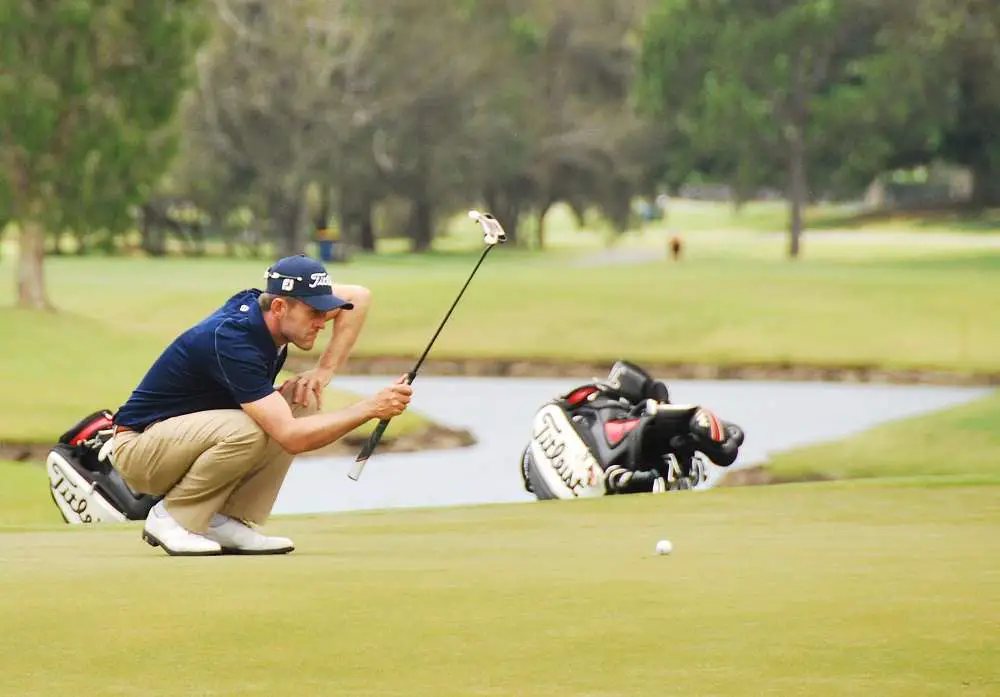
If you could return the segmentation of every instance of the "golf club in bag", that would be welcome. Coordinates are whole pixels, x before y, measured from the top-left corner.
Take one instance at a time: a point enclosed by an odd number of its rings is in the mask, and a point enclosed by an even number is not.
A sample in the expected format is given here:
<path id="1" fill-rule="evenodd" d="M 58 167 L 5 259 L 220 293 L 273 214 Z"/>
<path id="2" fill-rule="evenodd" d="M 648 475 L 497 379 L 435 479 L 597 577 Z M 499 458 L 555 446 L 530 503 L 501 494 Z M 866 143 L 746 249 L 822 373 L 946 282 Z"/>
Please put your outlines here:
<path id="1" fill-rule="evenodd" d="M 567 499 L 618 494 L 658 492 L 691 489 L 706 480 L 707 461 L 728 468 L 736 459 L 745 435 L 739 426 L 719 419 L 711 410 L 699 405 L 670 403 L 668 388 L 635 364 L 620 359 L 613 366 L 607 378 L 582 385 L 545 403 L 534 415 L 529 443 L 522 452 L 520 467 L 524 488 L 538 499 Z"/>
<path id="2" fill-rule="evenodd" d="M 133 492 L 112 465 L 112 413 L 107 410 L 99 410 L 85 417 L 62 435 L 47 455 L 46 468 L 50 483 L 50 493 L 66 524 L 79 524 L 144 520 L 152 506 L 162 498 Z"/>
<path id="3" fill-rule="evenodd" d="M 474 276 L 490 251 L 498 244 L 506 241 L 506 234 L 499 222 L 491 215 L 472 210 L 468 212 L 469 217 L 478 223 L 483 228 L 485 247 L 476 264 L 421 355 L 412 369 L 406 376 L 406 383 L 411 385 L 433 345 Z M 355 464 L 348 474 L 349 478 L 355 481 L 359 479 L 367 460 L 370 458 L 389 424 L 390 420 L 384 419 L 379 422 L 366 443 L 356 457 Z"/>

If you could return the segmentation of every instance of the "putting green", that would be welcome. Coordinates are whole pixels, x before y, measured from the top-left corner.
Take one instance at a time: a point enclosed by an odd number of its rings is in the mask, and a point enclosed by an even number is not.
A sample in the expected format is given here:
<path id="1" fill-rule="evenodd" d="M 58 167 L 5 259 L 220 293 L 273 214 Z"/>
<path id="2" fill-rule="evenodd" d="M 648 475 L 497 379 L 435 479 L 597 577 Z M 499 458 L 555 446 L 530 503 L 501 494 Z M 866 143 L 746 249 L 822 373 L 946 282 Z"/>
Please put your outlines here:
<path id="1" fill-rule="evenodd" d="M 657 695 L 976 696 L 995 695 L 1000 687 L 1000 535 L 1000 488 L 900 486 L 873 482 L 786 485 L 685 494 L 432 510 L 392 511 L 275 519 L 269 529 L 295 537 L 299 549 L 285 558 L 171 559 L 139 542 L 137 524 L 71 530 L 56 526 L 0 535 L 0 615 L 0 693 L 26 697 L 57 694 L 130 695 L 216 695 Z M 656 557 L 653 545 L 663 537 L 674 541 L 674 554 Z"/>

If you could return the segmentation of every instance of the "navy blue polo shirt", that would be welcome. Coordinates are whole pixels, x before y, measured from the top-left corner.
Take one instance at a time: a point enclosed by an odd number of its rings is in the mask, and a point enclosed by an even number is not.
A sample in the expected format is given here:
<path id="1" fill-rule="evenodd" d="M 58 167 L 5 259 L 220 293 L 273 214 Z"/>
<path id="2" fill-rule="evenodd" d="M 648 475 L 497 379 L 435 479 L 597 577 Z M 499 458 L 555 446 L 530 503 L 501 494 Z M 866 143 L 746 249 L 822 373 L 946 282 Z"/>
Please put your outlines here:
<path id="1" fill-rule="evenodd" d="M 154 422 L 175 416 L 212 409 L 239 409 L 241 404 L 255 401 L 275 392 L 274 383 L 287 355 L 286 347 L 278 349 L 264 322 L 258 301 L 261 290 L 251 289 L 236 293 L 221 307 L 206 318 L 180 335 L 162 352 L 114 418 L 114 423 L 139 431 Z"/>

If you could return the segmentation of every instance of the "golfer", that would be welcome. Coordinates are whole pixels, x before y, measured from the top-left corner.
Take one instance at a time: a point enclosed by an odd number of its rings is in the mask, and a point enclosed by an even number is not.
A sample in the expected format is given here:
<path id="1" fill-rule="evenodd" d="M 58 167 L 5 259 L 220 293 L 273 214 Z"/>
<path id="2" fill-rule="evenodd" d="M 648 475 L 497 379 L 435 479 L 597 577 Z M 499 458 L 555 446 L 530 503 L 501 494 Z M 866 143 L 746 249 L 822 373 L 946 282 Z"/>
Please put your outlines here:
<path id="1" fill-rule="evenodd" d="M 370 292 L 362 286 L 332 284 L 326 269 L 317 261 L 302 255 L 282 258 L 267 270 L 265 290 L 250 289 L 236 293 L 221 307 L 169 344 L 114 416 L 113 465 L 136 492 L 163 496 L 146 518 L 142 539 L 172 555 L 275 554 L 291 552 L 295 544 L 288 538 L 266 536 L 252 526 L 266 523 L 294 455 L 330 444 L 371 419 L 389 419 L 405 411 L 413 390 L 402 378 L 373 396 L 336 411 L 319 414 L 322 390 L 347 359 L 364 324 L 370 302 Z M 320 331 L 332 319 L 334 335 L 314 368 L 275 388 L 275 380 L 285 361 L 289 342 L 306 351 L 312 348 Z"/>

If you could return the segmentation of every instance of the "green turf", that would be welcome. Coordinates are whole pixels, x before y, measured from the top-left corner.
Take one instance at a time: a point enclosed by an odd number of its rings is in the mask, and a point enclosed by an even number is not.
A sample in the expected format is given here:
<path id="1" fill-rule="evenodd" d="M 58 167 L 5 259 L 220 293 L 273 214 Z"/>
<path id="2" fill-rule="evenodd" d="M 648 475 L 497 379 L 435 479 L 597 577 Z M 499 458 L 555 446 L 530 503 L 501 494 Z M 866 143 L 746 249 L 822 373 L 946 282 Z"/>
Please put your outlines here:
<path id="1" fill-rule="evenodd" d="M 857 203 L 824 203 L 807 206 L 803 211 L 806 234 L 845 231 L 911 233 L 1000 233 L 1000 208 L 981 211 L 958 208 L 916 211 L 894 210 L 879 210 Z M 632 231 L 643 230 L 655 233 L 664 230 L 674 233 L 725 232 L 785 233 L 788 229 L 789 209 L 785 201 L 759 201 L 749 202 L 738 208 L 730 204 L 718 202 L 675 199 L 670 204 L 666 217 L 656 221 L 633 221 Z M 549 210 L 545 222 L 547 242 L 556 247 L 577 247 L 581 244 L 599 244 L 615 237 L 609 226 L 596 215 L 589 213 L 586 227 L 581 229 L 566 206 L 558 205 Z M 468 220 L 463 216 L 457 216 L 446 225 L 452 237 L 439 246 L 454 245 L 468 230 Z M 525 235 L 533 242 L 536 228 L 535 220 L 525 220 Z"/>
<path id="2" fill-rule="evenodd" d="M 767 470 L 779 479 L 798 479 L 814 477 L 847 478 L 920 476 L 925 478 L 962 476 L 966 481 L 1000 482 L 1000 391 L 985 398 L 957 407 L 920 417 L 882 424 L 854 437 L 830 443 L 820 443 L 773 456 L 767 464 Z"/>
<path id="3" fill-rule="evenodd" d="M 1000 370 L 1000 283 L 1000 251 L 875 248 L 837 244 L 796 263 L 762 255 L 768 243 L 734 242 L 730 247 L 708 239 L 703 249 L 693 242 L 690 259 L 681 264 L 654 263 L 596 268 L 579 265 L 563 253 L 544 257 L 501 247 L 485 264 L 435 346 L 435 357 L 516 357 L 606 359 L 626 355 L 638 360 L 720 363 L 760 362 L 934 368 L 962 371 Z M 49 263 L 53 299 L 65 313 L 105 324 L 107 330 L 156 338 L 131 359 L 144 365 L 161 343 L 212 308 L 232 289 L 258 284 L 261 262 L 213 260 L 136 260 L 91 258 L 54 260 Z M 375 303 L 358 354 L 418 355 L 468 274 L 474 254 L 439 254 L 427 258 L 377 257 L 334 269 L 337 279 L 366 284 L 375 291 Z M 20 356 L 72 350 L 99 351 L 103 346 L 80 346 L 78 335 L 59 342 L 64 325 L 76 324 L 73 319 L 34 319 L 3 309 L 5 352 Z M 101 332 L 88 325 L 77 330 L 99 337 Z"/>
<path id="4" fill-rule="evenodd" d="M 692 234 L 685 262 L 596 267 L 582 263 L 601 248 L 588 245 L 597 232 L 578 232 L 564 225 L 553 230 L 557 251 L 545 254 L 505 246 L 493 252 L 434 347 L 433 357 L 522 358 L 604 360 L 626 357 L 639 362 L 758 363 L 941 369 L 962 372 L 1000 370 L 1000 251 L 941 244 L 843 243 L 820 237 L 806 240 L 806 257 L 792 264 L 782 256 L 782 238 L 732 232 Z M 258 286 L 265 261 L 215 259 L 69 258 L 51 258 L 46 265 L 50 295 L 61 312 L 45 316 L 0 306 L 0 380 L 7 394 L 18 395 L 0 404 L 0 440 L 48 440 L 89 409 L 120 404 L 165 344 L 239 288 Z M 337 280 L 366 284 L 375 292 L 375 304 L 355 354 L 416 357 L 441 319 L 478 255 L 465 238 L 463 252 L 454 233 L 440 242 L 441 249 L 425 257 L 390 253 L 332 268 Z M 665 227 L 633 233 L 617 241 L 616 250 L 646 253 L 663 238 Z M 13 262 L 8 253 L 0 263 L 0 285 L 13 286 Z"/>
<path id="5" fill-rule="evenodd" d="M 584 501 L 280 518 L 270 528 L 295 537 L 298 550 L 284 558 L 170 559 L 140 543 L 136 524 L 68 532 L 56 527 L 0 536 L 0 617 L 0 694 L 26 697 L 59 694 L 146 695 L 388 696 L 411 695 L 642 695 L 965 696 L 987 697 L 1000 691 L 1000 636 L 996 623 L 1000 613 L 1000 488 L 919 488 L 869 484 L 812 484 Z M 676 551 L 669 557 L 654 557 L 653 547 L 660 538 L 672 539 Z"/>
<path id="6" fill-rule="evenodd" d="M 625 356 L 637 361 L 679 361 L 716 364 L 759 363 L 938 368 L 966 371 L 998 369 L 1000 360 L 995 349 L 1000 343 L 1000 285 L 996 281 L 1000 253 L 986 263 L 981 259 L 938 267 L 917 262 L 788 264 L 741 260 L 704 260 L 669 268 L 664 265 L 622 266 L 593 270 L 570 266 L 498 264 L 483 271 L 435 351 L 437 356 L 466 356 L 602 360 Z M 455 290 L 435 266 L 422 273 L 383 275 L 358 268 L 357 276 L 370 285 L 383 304 L 372 318 L 372 333 L 363 346 L 365 353 L 405 355 L 420 344 Z"/>
<path id="7" fill-rule="evenodd" d="M 986 696 L 1000 693 L 1000 536 L 998 395 L 939 415 L 883 426 L 848 440 L 778 455 L 768 466 L 780 474 L 880 478 L 570 502 L 275 518 L 270 529 L 296 538 L 297 552 L 277 559 L 170 559 L 140 543 L 137 524 L 72 529 L 60 523 L 41 467 L 0 461 L 0 695 L 302 695 L 649 695 Z M 782 238 L 740 233 L 740 224 L 766 231 L 776 210 L 751 209 L 759 223 L 671 219 L 618 240 L 618 249 L 652 249 L 669 232 L 684 227 L 689 255 L 685 263 L 602 268 L 575 265 L 573 258 L 602 250 L 603 234 L 554 226 L 550 256 L 505 248 L 493 254 L 434 350 L 438 356 L 534 356 L 716 362 L 781 361 L 998 370 L 1000 338 L 1000 254 L 942 243 L 856 245 L 807 236 L 805 258 L 794 264 L 782 260 Z M 0 407 L 0 435 L 51 437 L 87 409 L 117 404 L 166 341 L 237 288 L 259 284 L 262 261 L 54 259 L 47 264 L 52 297 L 63 312 L 50 317 L 0 309 L 0 381 L 8 398 Z M 471 267 L 474 251 L 453 235 L 426 259 L 394 254 L 334 268 L 336 279 L 368 284 L 377 300 L 359 353 L 418 353 Z M 675 543 L 674 555 L 655 558 L 652 547 L 664 536 Z M 0 262 L 0 283 L 13 284 L 10 259 Z"/>
<path id="8" fill-rule="evenodd" d="M 49 480 L 43 467 L 34 462 L 13 462 L 0 460 L 0 530 L 8 530 L 21 526 L 30 526 L 62 523 L 62 519 L 49 494 Z"/>
<path id="9" fill-rule="evenodd" d="M 203 313 L 198 310 L 181 311 L 171 306 L 164 311 L 177 313 L 159 324 L 149 318 L 158 311 L 152 306 L 144 317 L 140 308 L 125 310 L 118 307 L 112 296 L 97 289 L 92 299 L 77 303 L 69 296 L 67 304 L 74 307 L 53 315 L 43 315 L 7 308 L 0 308 L 0 356 L 0 382 L 7 397 L 0 404 L 0 441 L 24 443 L 51 441 L 85 415 L 103 407 L 114 410 L 124 402 L 150 365 L 170 340 Z M 426 426 L 429 421 L 415 410 L 394 420 L 391 438 Z M 360 396 L 333 388 L 325 399 L 324 409 L 343 406 Z M 150 298 L 169 304 L 169 299 L 150 289 Z M 362 434 L 375 426 L 372 421 L 359 429 Z M 88 290 L 94 289 L 83 278 L 80 283 Z"/>

